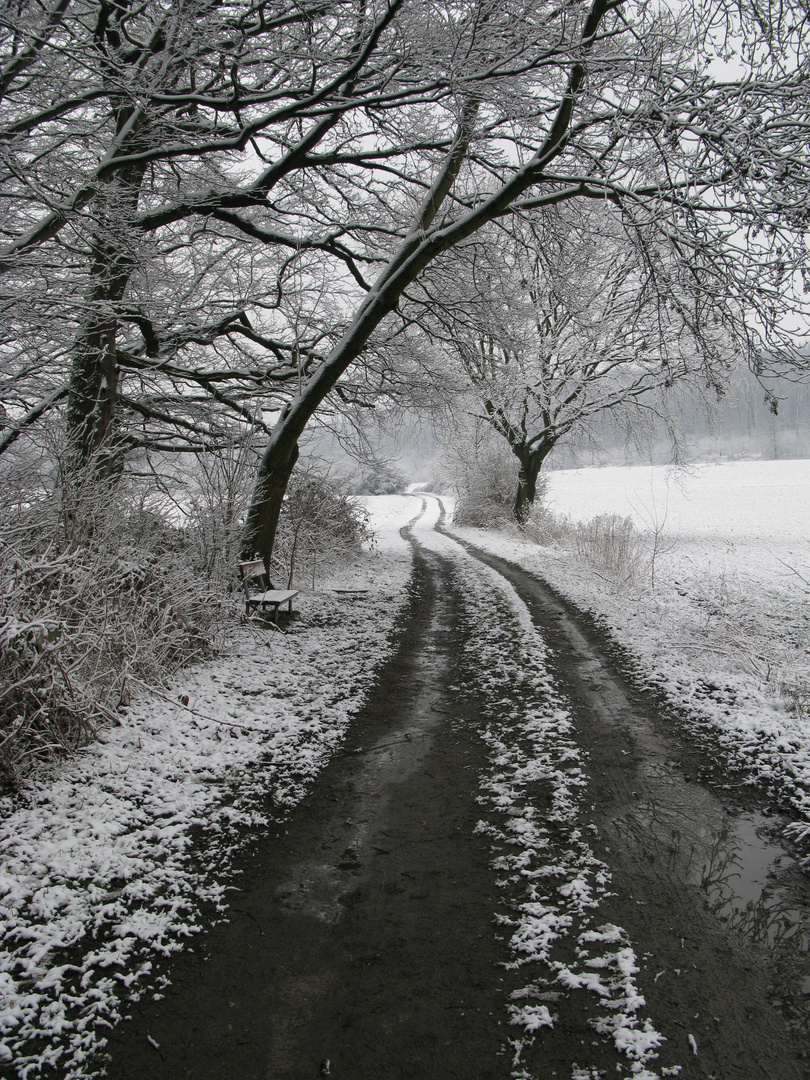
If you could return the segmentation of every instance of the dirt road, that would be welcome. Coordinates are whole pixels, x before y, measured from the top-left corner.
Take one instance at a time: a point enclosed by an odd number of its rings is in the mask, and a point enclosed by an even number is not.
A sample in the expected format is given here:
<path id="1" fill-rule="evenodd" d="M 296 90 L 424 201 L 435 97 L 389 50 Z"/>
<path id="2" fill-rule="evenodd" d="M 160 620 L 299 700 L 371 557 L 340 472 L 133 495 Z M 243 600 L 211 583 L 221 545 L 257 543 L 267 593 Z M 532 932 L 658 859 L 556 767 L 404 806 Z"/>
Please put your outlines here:
<path id="1" fill-rule="evenodd" d="M 348 742 L 276 835 L 249 841 L 227 919 L 166 966 L 171 983 L 163 998 L 132 1005 L 132 1019 L 112 1034 L 106 1075 L 115 1080 L 139 1077 L 205 1080 L 332 1077 L 343 1080 L 551 1077 L 582 1078 L 678 1075 L 685 1080 L 748 1080 L 808 1077 L 806 880 L 768 839 L 750 801 L 731 794 L 709 753 L 691 748 L 654 701 L 633 688 L 596 632 L 537 579 L 488 556 L 480 557 L 512 582 L 547 644 L 549 674 L 567 702 L 583 765 L 576 819 L 563 828 L 551 810 L 554 794 L 538 783 L 521 788 L 520 809 L 503 806 L 503 819 L 545 823 L 542 858 L 552 863 L 586 832 L 596 865 L 609 868 L 591 924 L 623 929 L 637 959 L 631 978 L 660 1037 L 654 1060 L 627 1049 L 628 1031 L 599 1018 L 605 1003 L 584 978 L 567 978 L 583 941 L 560 931 L 544 955 L 516 965 L 513 911 L 527 908 L 523 879 L 539 871 L 503 873 L 510 838 L 498 848 L 488 821 L 498 816 L 482 793 L 482 777 L 500 775 L 491 731 L 512 722 L 524 691 L 518 677 L 493 689 L 468 639 L 480 632 L 497 645 L 500 628 L 469 609 L 473 560 L 449 539 L 437 547 L 418 532 L 413 591 L 396 652 L 352 727 Z M 508 1021 L 528 994 L 538 1017 L 551 1016 L 532 1032 Z M 780 864 L 782 877 L 762 892 L 763 862 Z"/>

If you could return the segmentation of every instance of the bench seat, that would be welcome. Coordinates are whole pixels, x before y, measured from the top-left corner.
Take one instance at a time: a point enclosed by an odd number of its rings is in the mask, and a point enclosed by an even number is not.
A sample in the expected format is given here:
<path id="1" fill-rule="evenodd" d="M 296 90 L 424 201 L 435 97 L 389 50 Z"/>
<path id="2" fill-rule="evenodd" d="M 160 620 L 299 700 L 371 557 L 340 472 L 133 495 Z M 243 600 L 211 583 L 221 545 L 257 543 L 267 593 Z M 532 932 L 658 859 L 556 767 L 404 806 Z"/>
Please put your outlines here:
<path id="1" fill-rule="evenodd" d="M 248 601 L 252 606 L 268 604 L 272 604 L 279 605 L 290 601 L 300 593 L 296 590 L 287 590 L 271 589 L 263 592 L 252 595 Z"/>
<path id="2" fill-rule="evenodd" d="M 252 595 L 246 599 L 246 611 L 249 615 L 251 609 L 262 611 L 270 611 L 272 620 L 276 622 L 279 609 L 283 604 L 288 603 L 288 610 L 292 612 L 292 600 L 300 593 L 296 590 L 287 590 L 272 589 Z"/>
<path id="3" fill-rule="evenodd" d="M 277 621 L 278 611 L 282 604 L 288 603 L 288 610 L 292 613 L 292 600 L 299 595 L 299 590 L 268 588 L 264 587 L 272 584 L 265 573 L 264 564 L 260 561 L 252 561 L 238 564 L 245 591 L 245 607 L 246 615 L 250 616 L 251 610 L 260 612 L 269 611 L 271 620 Z M 249 584 L 252 580 L 259 583 L 259 591 L 252 593 Z"/>

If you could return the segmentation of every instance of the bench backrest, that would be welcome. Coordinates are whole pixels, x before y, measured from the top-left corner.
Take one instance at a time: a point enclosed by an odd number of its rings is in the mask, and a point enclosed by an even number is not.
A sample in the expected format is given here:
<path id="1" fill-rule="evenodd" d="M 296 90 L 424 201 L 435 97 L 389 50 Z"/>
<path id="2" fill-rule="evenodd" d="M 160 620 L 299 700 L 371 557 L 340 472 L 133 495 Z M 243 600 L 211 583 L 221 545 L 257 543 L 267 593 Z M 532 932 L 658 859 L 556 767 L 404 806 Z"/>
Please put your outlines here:
<path id="1" fill-rule="evenodd" d="M 249 595 L 248 583 L 254 580 L 258 580 L 263 589 L 272 589 L 273 585 L 266 572 L 263 561 L 259 560 L 243 562 L 238 564 L 241 577 L 246 595 Z"/>

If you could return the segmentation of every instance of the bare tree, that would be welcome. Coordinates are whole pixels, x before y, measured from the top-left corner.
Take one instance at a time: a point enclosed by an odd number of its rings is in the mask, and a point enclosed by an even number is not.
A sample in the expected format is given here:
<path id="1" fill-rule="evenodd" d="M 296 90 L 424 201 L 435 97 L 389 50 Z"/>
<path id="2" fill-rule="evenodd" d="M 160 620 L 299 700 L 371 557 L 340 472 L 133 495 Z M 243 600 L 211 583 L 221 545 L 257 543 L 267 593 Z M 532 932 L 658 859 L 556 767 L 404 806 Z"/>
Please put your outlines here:
<path id="1" fill-rule="evenodd" d="M 790 333 L 783 320 L 787 308 L 806 315 L 796 277 L 807 261 L 803 237 L 809 175 L 802 146 L 809 120 L 803 74 L 805 17 L 786 19 L 784 8 L 680 6 L 674 13 L 660 6 L 626 10 L 622 4 L 596 0 L 589 6 L 553 10 L 542 5 L 520 15 L 508 4 L 493 6 L 486 24 L 474 17 L 481 7 L 461 7 L 454 27 L 472 54 L 469 33 L 491 60 L 457 92 L 455 139 L 433 170 L 430 187 L 420 201 L 406 202 L 407 182 L 400 184 L 399 199 L 409 210 L 387 248 L 388 257 L 337 344 L 282 413 L 263 456 L 242 549 L 269 558 L 283 493 L 298 452 L 297 443 L 311 417 L 386 318 L 408 320 L 408 303 L 425 304 L 420 285 L 426 267 L 497 220 L 575 201 L 604 204 L 637 240 L 640 250 L 660 242 L 673 253 L 696 301 L 695 318 L 726 295 L 747 298 L 738 312 L 738 336 L 752 365 L 761 365 L 764 341 L 789 346 Z M 743 65 L 738 77 L 715 79 L 706 64 L 719 62 L 722 33 L 734 40 Z M 520 64 L 508 48 L 505 21 L 521 33 Z M 512 55 L 509 75 L 491 58 Z"/>
<path id="2" fill-rule="evenodd" d="M 270 559 L 278 514 L 303 431 L 330 396 L 340 392 L 373 337 L 407 326 L 424 269 L 493 222 L 575 200 L 604 204 L 640 237 L 666 237 L 705 294 L 748 289 L 756 318 L 748 321 L 752 357 L 759 338 L 777 336 L 805 260 L 808 125 L 804 14 L 788 5 L 629 5 L 620 0 L 591 0 L 559 8 L 542 0 L 465 0 L 446 6 L 423 0 L 315 0 L 311 3 L 186 0 L 168 7 L 153 0 L 54 0 L 53 8 L 6 7 L 0 21 L 0 181 L 5 209 L 0 267 L 6 283 L 0 300 L 9 332 L 2 345 L 10 426 L 0 448 L 68 397 L 68 425 L 77 456 L 109 469 L 126 446 L 203 451 L 231 440 L 223 410 L 251 429 L 265 425 L 253 402 L 278 410 L 257 480 L 242 549 Z M 715 68 L 733 49 L 741 66 L 730 78 Z"/>
<path id="3" fill-rule="evenodd" d="M 355 160 L 367 170 L 364 198 L 374 210 L 365 228 L 386 228 L 372 179 L 380 171 L 388 184 L 387 159 L 417 155 L 448 140 L 433 121 L 394 140 L 382 131 L 386 111 L 431 103 L 448 91 L 417 59 L 420 46 L 396 20 L 404 0 L 376 5 L 316 1 L 312 4 L 188 1 L 169 6 L 125 0 L 57 0 L 52 10 L 6 7 L 0 21 L 3 61 L 0 83 L 0 179 L 5 209 L 0 270 L 5 275 L 3 356 L 13 433 L 0 448 L 67 396 L 67 426 L 79 465 L 93 458 L 106 469 L 124 447 L 146 445 L 187 452 L 230 443 L 229 428 L 216 423 L 223 410 L 250 426 L 262 425 L 258 405 L 277 409 L 311 372 L 323 334 L 320 326 L 304 336 L 288 309 L 305 264 L 304 291 L 311 290 L 317 262 L 331 261 L 362 282 L 357 259 L 341 239 L 361 203 L 341 188 L 341 170 Z M 332 273 L 330 301 L 341 291 L 340 274 Z"/>
<path id="4" fill-rule="evenodd" d="M 571 206 L 545 212 L 542 221 L 516 224 L 507 236 L 503 231 L 485 248 L 458 252 L 452 276 L 446 271 L 441 277 L 443 300 L 433 305 L 434 338 L 455 358 L 473 394 L 473 408 L 507 443 L 520 464 L 513 514 L 522 522 L 533 505 L 541 466 L 561 439 L 584 434 L 593 419 L 607 413 L 615 420 L 666 407 L 667 392 L 684 383 L 693 384 L 703 393 L 721 394 L 728 374 L 744 353 L 743 314 L 734 296 L 712 297 L 699 288 L 667 246 L 639 241 L 635 231 L 627 235 L 610 213 L 595 207 L 584 213 Z"/>

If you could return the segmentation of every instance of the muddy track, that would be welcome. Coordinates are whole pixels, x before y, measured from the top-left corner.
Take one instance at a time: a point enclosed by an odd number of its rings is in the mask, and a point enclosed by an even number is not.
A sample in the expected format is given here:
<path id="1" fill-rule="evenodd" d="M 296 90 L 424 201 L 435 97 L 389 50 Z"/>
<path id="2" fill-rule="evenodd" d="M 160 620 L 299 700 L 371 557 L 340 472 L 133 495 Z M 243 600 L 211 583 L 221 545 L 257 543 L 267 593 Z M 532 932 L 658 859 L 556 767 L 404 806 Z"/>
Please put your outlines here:
<path id="1" fill-rule="evenodd" d="M 351 727 L 346 744 L 276 834 L 249 840 L 227 918 L 165 966 L 171 983 L 164 998 L 131 1005 L 132 1020 L 111 1034 L 107 1075 L 113 1080 L 217 1080 L 330 1076 L 336 1079 L 505 1080 L 510 1074 L 505 1007 L 510 991 L 527 978 L 503 967 L 510 955 L 493 917 L 509 898 L 495 885 L 489 841 L 478 832 L 478 779 L 487 764 L 472 685 L 461 696 L 446 689 L 459 675 L 461 608 L 449 559 L 417 547 L 411 600 L 393 656 Z M 604 902 L 599 917 L 625 927 L 644 966 L 636 977 L 655 1025 L 668 1038 L 655 1068 L 681 1065 L 680 1080 L 793 1080 L 810 1076 L 800 985 L 808 954 L 737 924 L 715 901 L 701 867 L 713 851 L 721 885 L 737 819 L 708 790 L 688 777 L 695 765 L 659 725 L 654 699 L 632 689 L 583 620 L 536 578 L 498 559 L 474 551 L 513 583 L 551 647 L 554 675 L 570 700 L 590 779 L 586 826 L 595 825 L 594 851 L 611 868 L 614 894 Z M 616 1075 L 621 1056 L 587 1025 L 593 1006 L 585 991 L 573 991 L 557 1004 L 555 1028 L 542 1030 L 523 1060 L 537 1080 L 572 1076 L 572 1060 L 590 1076 Z M 778 983 L 783 1009 L 774 1003 Z"/>
<path id="2" fill-rule="evenodd" d="M 503 1048 L 505 946 L 494 934 L 493 915 L 498 901 L 487 840 L 475 834 L 477 779 L 483 765 L 483 748 L 469 719 L 463 721 L 445 689 L 457 650 L 457 599 L 448 580 L 448 566 L 433 554 L 416 552 L 412 603 L 393 659 L 384 667 L 376 689 L 352 725 L 345 749 L 326 769 L 278 834 L 250 844 L 227 919 L 168 966 L 172 984 L 163 1000 L 133 1005 L 131 1020 L 111 1036 L 108 1076 L 117 1080 L 151 1078 L 209 1080 L 317 1077 L 322 1070 L 337 1079 L 507 1077 Z"/>
<path id="3" fill-rule="evenodd" d="M 651 1015 L 668 1040 L 659 1057 L 664 1068 L 670 1059 L 684 1064 L 679 1076 L 723 1080 L 810 1078 L 809 994 L 810 902 L 807 878 L 767 835 L 767 818 L 751 810 L 741 814 L 738 800 L 725 802 L 693 777 L 700 773 L 717 775 L 717 765 L 667 731 L 653 697 L 637 690 L 619 668 L 588 620 L 547 585 L 519 567 L 464 543 L 466 550 L 511 581 L 552 651 L 552 674 L 572 704 L 578 743 L 587 755 L 590 811 L 586 822 L 598 828 L 591 846 L 610 868 L 614 893 L 599 909 L 606 920 L 624 926 L 645 964 L 637 979 Z M 569 999 L 554 1030 L 542 1033 L 529 1058 L 538 1075 L 565 1075 L 573 1048 L 585 1045 L 575 1003 Z M 767 863 L 782 879 L 763 889 Z M 577 1061 L 587 1064 L 588 1052 L 578 1051 Z"/>

